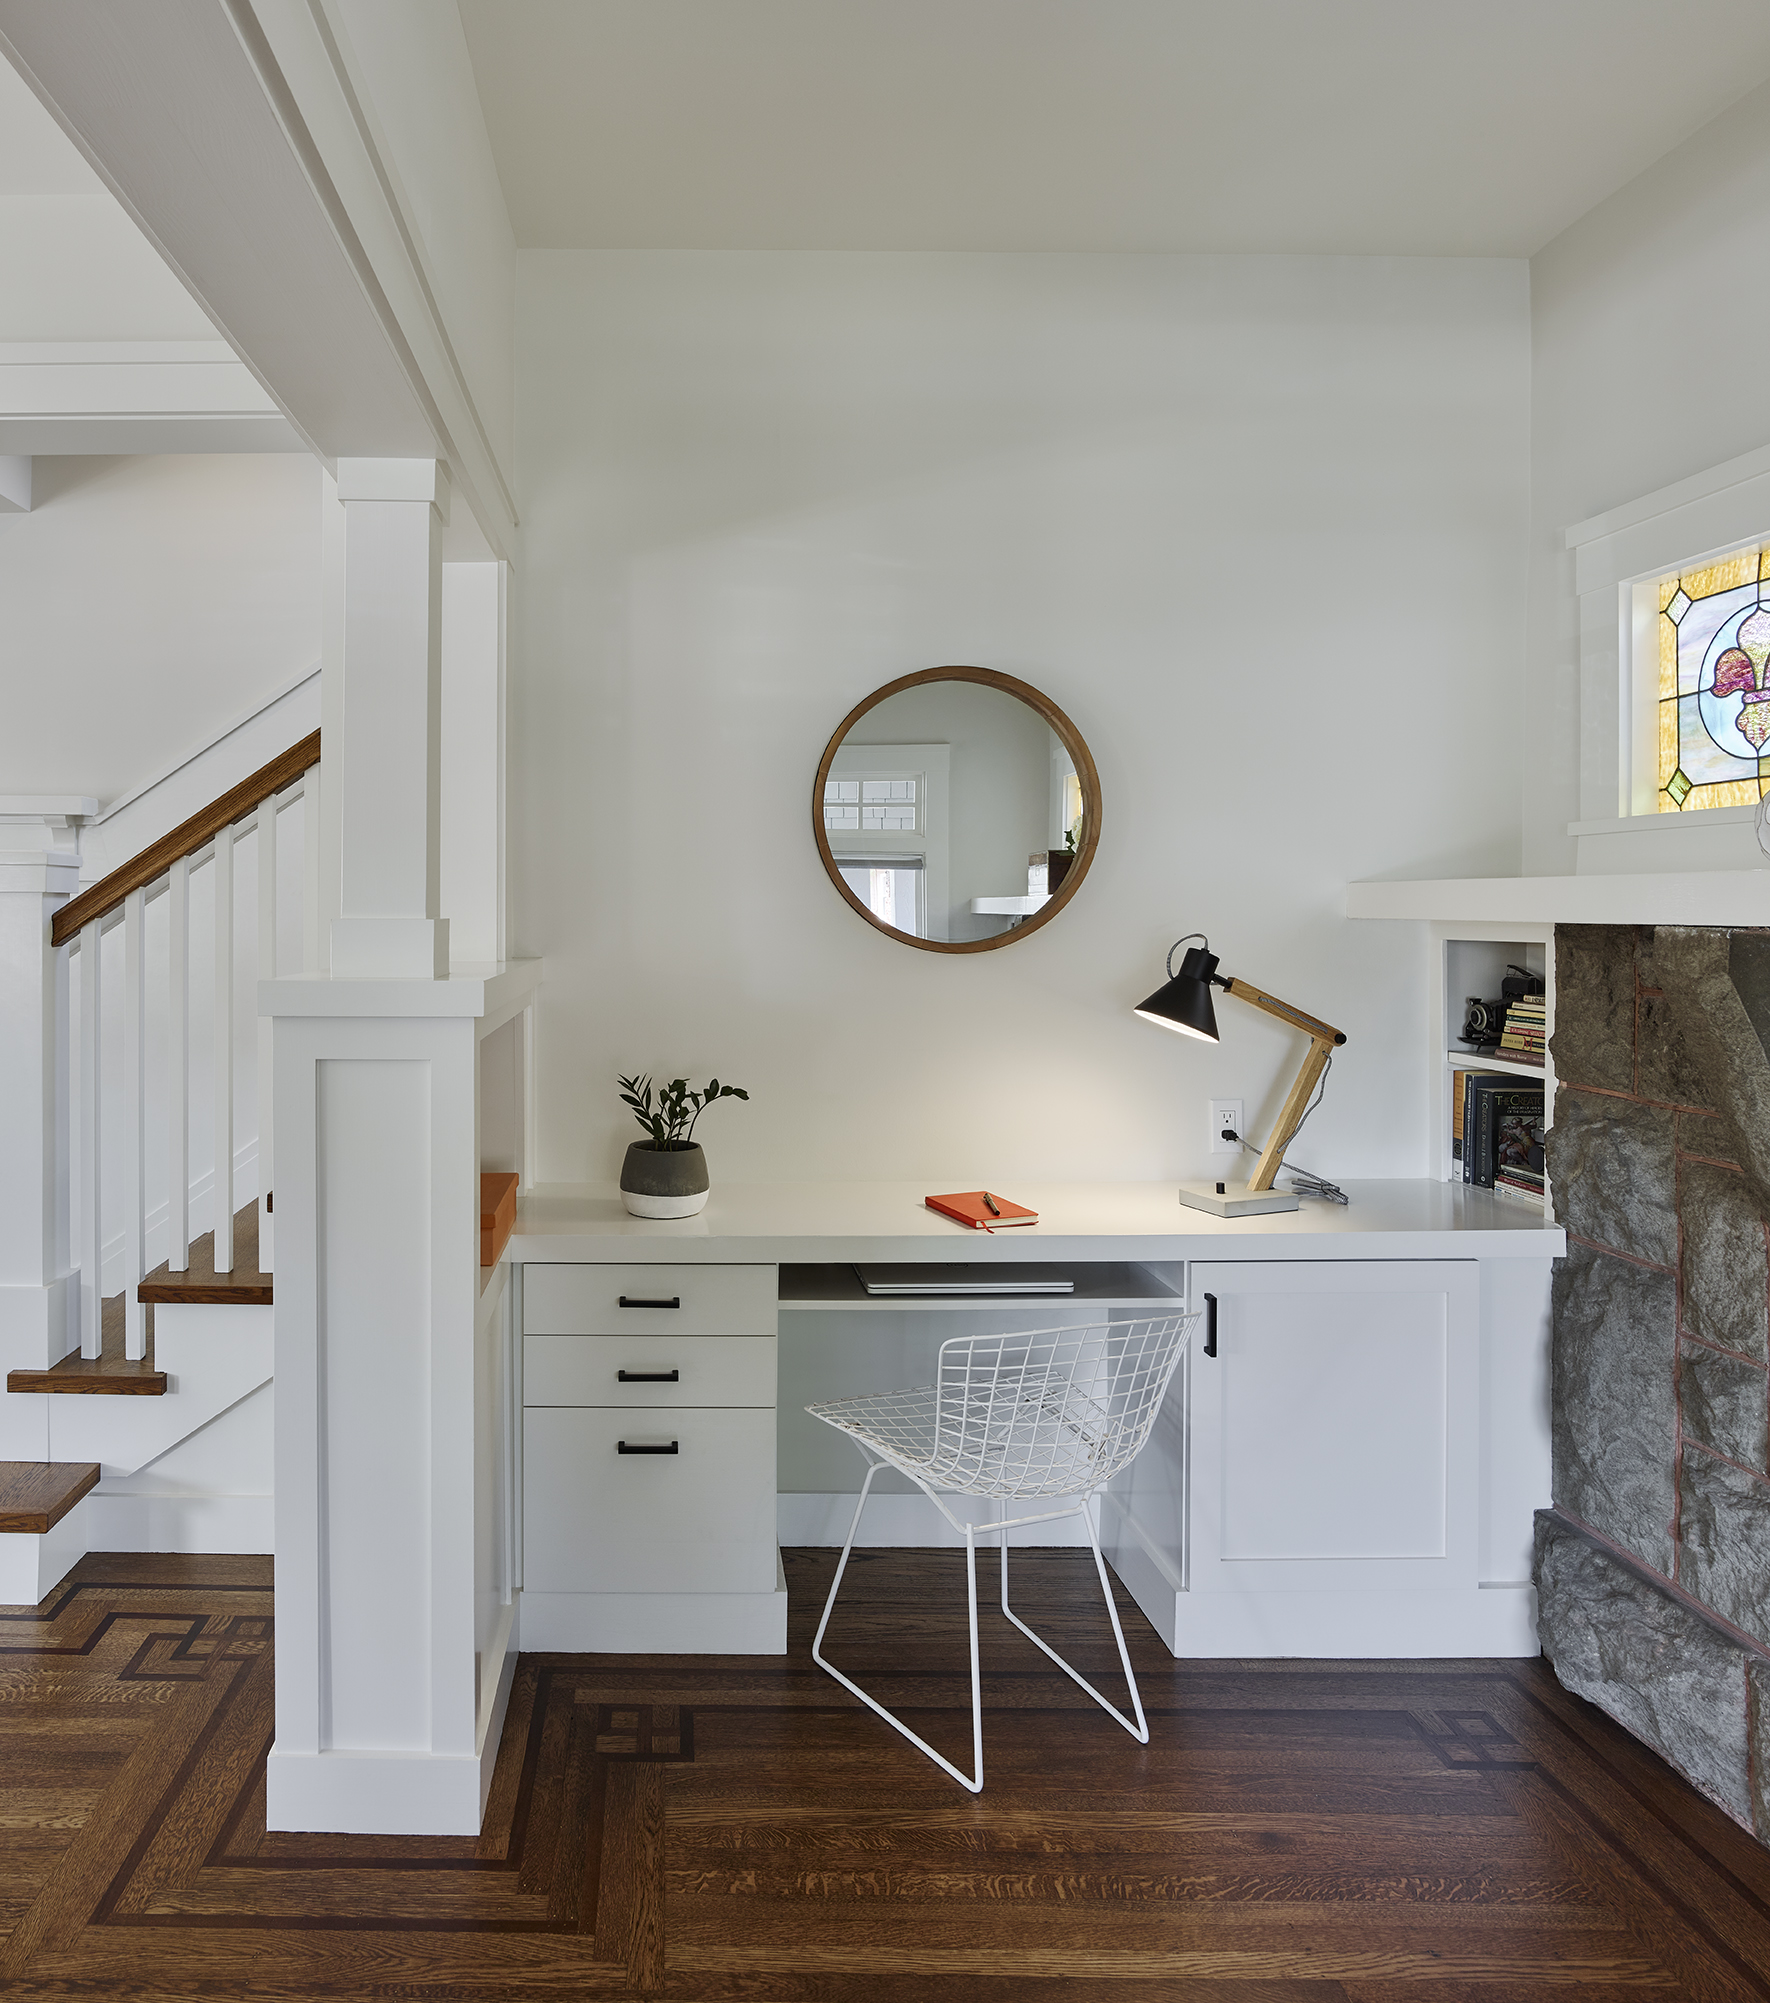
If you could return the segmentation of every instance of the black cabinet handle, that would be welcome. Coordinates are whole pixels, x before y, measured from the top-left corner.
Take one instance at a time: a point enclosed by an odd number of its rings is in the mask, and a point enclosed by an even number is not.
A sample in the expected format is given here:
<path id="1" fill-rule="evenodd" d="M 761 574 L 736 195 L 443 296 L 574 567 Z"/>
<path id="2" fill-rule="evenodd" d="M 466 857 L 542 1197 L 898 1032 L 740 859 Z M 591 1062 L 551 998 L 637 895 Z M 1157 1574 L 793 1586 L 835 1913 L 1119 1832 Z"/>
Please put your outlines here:
<path id="1" fill-rule="evenodd" d="M 617 1381 L 623 1383 L 663 1382 L 668 1383 L 678 1382 L 681 1376 L 678 1369 L 654 1372 L 631 1372 L 621 1368 L 617 1373 Z"/>
<path id="2" fill-rule="evenodd" d="M 631 1298 L 624 1295 L 619 1297 L 619 1305 L 623 1308 L 668 1309 L 680 1309 L 681 1304 L 680 1297 L 662 1298 Z"/>
<path id="3" fill-rule="evenodd" d="M 1208 1292 L 1203 1295 L 1206 1318 L 1206 1334 L 1202 1352 L 1207 1356 L 1215 1358 L 1218 1354 L 1217 1341 L 1217 1300 L 1214 1294 Z"/>
<path id="4" fill-rule="evenodd" d="M 624 1440 L 619 1440 L 617 1448 L 618 1454 L 622 1456 L 633 1455 L 677 1455 L 679 1450 L 678 1442 L 674 1440 L 667 1444 L 630 1443 Z"/>

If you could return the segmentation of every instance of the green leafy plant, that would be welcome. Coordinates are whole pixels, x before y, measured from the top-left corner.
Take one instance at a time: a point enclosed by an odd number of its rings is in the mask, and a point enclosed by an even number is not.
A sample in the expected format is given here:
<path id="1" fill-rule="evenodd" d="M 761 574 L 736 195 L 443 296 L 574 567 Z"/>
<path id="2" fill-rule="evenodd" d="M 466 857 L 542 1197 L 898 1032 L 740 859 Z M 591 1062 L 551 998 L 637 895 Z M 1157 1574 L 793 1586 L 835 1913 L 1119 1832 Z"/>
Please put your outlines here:
<path id="1" fill-rule="evenodd" d="M 693 1144 L 694 1127 L 701 1114 L 718 1099 L 731 1098 L 748 1101 L 749 1093 L 713 1079 L 704 1090 L 690 1090 L 685 1079 L 679 1078 L 654 1089 L 651 1076 L 640 1077 L 618 1077 L 621 1098 L 650 1137 L 654 1152 L 682 1151 Z"/>
<path id="2" fill-rule="evenodd" d="M 1065 835 L 1065 848 L 1071 854 L 1077 853 L 1083 824 L 1084 816 L 1078 813 L 1076 819 L 1067 829 Z"/>

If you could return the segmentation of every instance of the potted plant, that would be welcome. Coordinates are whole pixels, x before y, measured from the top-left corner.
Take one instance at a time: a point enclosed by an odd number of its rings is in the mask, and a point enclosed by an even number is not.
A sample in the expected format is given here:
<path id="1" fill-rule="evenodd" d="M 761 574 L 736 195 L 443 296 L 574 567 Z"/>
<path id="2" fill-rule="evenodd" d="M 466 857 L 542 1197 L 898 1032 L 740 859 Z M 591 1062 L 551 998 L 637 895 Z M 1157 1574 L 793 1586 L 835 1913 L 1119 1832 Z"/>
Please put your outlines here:
<path id="1" fill-rule="evenodd" d="M 620 1096 L 649 1138 L 629 1145 L 619 1183 L 628 1213 L 648 1218 L 680 1218 L 698 1214 L 708 1201 L 710 1182 L 703 1148 L 692 1138 L 697 1120 L 707 1107 L 722 1098 L 748 1099 L 749 1092 L 712 1080 L 704 1090 L 690 1090 L 682 1077 L 654 1090 L 651 1077 L 619 1077 Z"/>

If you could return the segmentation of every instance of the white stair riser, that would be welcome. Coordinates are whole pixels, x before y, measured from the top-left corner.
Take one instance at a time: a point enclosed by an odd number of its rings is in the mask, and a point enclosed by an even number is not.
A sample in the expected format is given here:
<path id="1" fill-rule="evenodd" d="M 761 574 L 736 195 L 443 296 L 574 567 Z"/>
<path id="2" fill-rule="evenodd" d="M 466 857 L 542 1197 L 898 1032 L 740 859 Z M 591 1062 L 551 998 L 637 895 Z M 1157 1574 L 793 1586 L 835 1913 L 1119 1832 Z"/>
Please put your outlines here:
<path id="1" fill-rule="evenodd" d="M 273 1366 L 271 1306 L 169 1304 L 155 1309 L 154 1363 L 168 1374 L 165 1396 L 70 1394 L 39 1394 L 48 1410 L 49 1459 L 100 1462 L 105 1477 L 134 1474 L 270 1380 Z"/>
<path id="2" fill-rule="evenodd" d="M 46 1533 L 0 1533 L 0 1605 L 38 1606 L 88 1550 L 88 1497 L 83 1499 Z"/>

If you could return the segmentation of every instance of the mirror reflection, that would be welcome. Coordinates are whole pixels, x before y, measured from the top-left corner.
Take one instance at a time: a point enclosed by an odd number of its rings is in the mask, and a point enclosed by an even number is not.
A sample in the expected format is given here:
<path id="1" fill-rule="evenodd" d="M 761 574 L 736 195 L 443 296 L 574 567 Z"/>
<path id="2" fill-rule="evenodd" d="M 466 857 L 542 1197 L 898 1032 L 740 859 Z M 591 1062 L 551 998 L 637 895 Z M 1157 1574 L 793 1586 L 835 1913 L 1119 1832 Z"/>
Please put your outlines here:
<path id="1" fill-rule="evenodd" d="M 1000 943 L 1045 911 L 1092 849 L 1084 777 L 1092 784 L 1092 767 L 1078 738 L 1080 757 L 1051 719 L 1068 720 L 1029 688 L 1026 700 L 993 676 L 990 682 L 930 677 L 882 696 L 851 722 L 827 757 L 819 806 L 827 866 L 876 924 L 914 942 L 954 951 Z"/>

